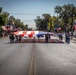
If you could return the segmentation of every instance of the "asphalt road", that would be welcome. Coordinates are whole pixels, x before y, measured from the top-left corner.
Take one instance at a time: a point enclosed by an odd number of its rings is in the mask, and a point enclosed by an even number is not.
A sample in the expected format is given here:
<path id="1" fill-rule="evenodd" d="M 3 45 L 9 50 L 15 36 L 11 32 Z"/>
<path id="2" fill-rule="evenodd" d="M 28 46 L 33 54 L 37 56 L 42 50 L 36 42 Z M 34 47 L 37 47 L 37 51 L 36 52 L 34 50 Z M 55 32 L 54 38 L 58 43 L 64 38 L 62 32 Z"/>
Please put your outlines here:
<path id="1" fill-rule="evenodd" d="M 64 43 L 9 43 L 9 39 L 7 38 L 3 39 L 0 39 L 0 75 L 76 75 L 76 48 L 75 46 Z"/>

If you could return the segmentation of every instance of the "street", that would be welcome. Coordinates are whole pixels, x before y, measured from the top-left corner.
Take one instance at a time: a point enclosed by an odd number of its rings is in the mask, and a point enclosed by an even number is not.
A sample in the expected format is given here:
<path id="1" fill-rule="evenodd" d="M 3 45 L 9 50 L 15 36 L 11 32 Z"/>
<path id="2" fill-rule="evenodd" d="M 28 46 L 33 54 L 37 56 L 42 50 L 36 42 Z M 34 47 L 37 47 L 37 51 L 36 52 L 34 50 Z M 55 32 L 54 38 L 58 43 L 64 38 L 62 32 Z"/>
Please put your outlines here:
<path id="1" fill-rule="evenodd" d="M 7 38 L 2 38 L 4 39 L 0 39 L 0 75 L 76 75 L 76 49 L 75 45 L 63 43 L 9 43 L 9 39 Z"/>

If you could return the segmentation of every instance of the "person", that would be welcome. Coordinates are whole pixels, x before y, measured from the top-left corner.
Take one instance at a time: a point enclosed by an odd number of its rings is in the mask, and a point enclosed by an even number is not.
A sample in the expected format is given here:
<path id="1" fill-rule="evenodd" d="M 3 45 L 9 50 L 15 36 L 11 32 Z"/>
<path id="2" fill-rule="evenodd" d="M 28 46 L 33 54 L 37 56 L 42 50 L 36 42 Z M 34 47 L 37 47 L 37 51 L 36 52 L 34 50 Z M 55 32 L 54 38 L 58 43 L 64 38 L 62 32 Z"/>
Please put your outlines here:
<path id="1" fill-rule="evenodd" d="M 19 37 L 19 42 L 21 43 L 22 38 L 20 34 Z"/>
<path id="2" fill-rule="evenodd" d="M 3 34 L 1 33 L 0 35 L 2 39 L 3 35 Z"/>
<path id="3" fill-rule="evenodd" d="M 70 41 L 70 33 L 68 31 L 67 38 L 67 42 L 69 45 Z"/>
<path id="4" fill-rule="evenodd" d="M 65 34 L 65 41 L 67 44 L 67 31 Z"/>
<path id="5" fill-rule="evenodd" d="M 45 34 L 45 42 L 48 42 L 48 37 L 49 39 L 48 34 L 49 33 Z"/>
<path id="6" fill-rule="evenodd" d="M 40 36 L 37 36 L 38 38 L 39 41 Z"/>
<path id="7" fill-rule="evenodd" d="M 9 35 L 10 43 L 12 42 L 12 35 L 11 34 Z"/>
<path id="8" fill-rule="evenodd" d="M 66 40 L 65 38 L 66 43 L 68 43 L 69 45 L 70 41 L 70 33 L 68 31 L 65 35 Z"/>
<path id="9" fill-rule="evenodd" d="M 63 35 L 61 31 L 59 34 L 59 38 L 62 42 L 63 38 Z"/>
<path id="10" fill-rule="evenodd" d="M 17 43 L 18 41 L 18 35 L 15 35 L 16 41 Z"/>
<path id="11" fill-rule="evenodd" d="M 49 40 L 51 37 L 51 35 L 49 33 L 48 36 Z"/>
<path id="12" fill-rule="evenodd" d="M 15 39 L 13 34 L 11 34 L 11 42 L 14 42 L 14 38 Z"/>

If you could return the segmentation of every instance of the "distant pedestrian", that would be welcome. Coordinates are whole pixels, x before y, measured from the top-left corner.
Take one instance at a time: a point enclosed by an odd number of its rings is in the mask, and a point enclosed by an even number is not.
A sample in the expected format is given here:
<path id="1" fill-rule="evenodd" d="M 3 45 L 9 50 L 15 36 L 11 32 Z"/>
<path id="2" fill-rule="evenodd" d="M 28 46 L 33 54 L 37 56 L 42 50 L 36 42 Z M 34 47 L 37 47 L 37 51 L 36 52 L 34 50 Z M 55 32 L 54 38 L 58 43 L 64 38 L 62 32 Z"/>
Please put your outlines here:
<path id="1" fill-rule="evenodd" d="M 16 42 L 18 42 L 18 35 L 15 35 Z"/>
<path id="2" fill-rule="evenodd" d="M 61 32 L 57 35 L 59 36 L 59 40 L 61 40 L 62 42 L 63 38 L 63 33 Z"/>
<path id="3" fill-rule="evenodd" d="M 0 35 L 1 39 L 3 36 L 2 32 Z"/>
<path id="4" fill-rule="evenodd" d="M 12 35 L 10 33 L 9 38 L 11 44 L 12 41 Z"/>
<path id="5" fill-rule="evenodd" d="M 68 44 L 70 43 L 70 35 L 69 31 L 67 36 Z"/>
<path id="6" fill-rule="evenodd" d="M 69 45 L 70 41 L 70 33 L 68 31 L 65 35 L 65 39 L 66 43 L 68 43 Z"/>
<path id="7" fill-rule="evenodd" d="M 51 35 L 49 33 L 48 36 L 49 40 L 51 37 Z"/>
<path id="8" fill-rule="evenodd" d="M 45 42 L 49 43 L 48 42 L 48 37 L 49 39 L 48 34 L 49 33 L 45 34 Z"/>
<path id="9" fill-rule="evenodd" d="M 67 44 L 67 33 L 65 33 L 65 41 Z"/>
<path id="10" fill-rule="evenodd" d="M 12 42 L 14 42 L 14 41 L 15 37 L 14 39 L 14 34 L 12 34 L 11 37 Z"/>
<path id="11" fill-rule="evenodd" d="M 22 38 L 20 34 L 19 37 L 19 42 L 21 43 Z"/>

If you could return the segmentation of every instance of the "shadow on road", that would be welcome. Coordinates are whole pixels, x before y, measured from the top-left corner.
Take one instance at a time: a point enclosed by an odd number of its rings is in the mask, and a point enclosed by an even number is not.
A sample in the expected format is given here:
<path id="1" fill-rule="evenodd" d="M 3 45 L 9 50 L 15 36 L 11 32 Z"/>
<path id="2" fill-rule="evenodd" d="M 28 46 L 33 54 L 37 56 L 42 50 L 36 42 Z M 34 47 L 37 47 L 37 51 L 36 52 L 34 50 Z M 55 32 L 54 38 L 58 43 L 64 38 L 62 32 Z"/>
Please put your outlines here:
<path id="1" fill-rule="evenodd" d="M 40 40 L 36 39 L 25 39 L 20 42 L 14 42 L 10 43 L 10 42 L 4 44 L 9 44 L 22 43 L 48 43 L 46 44 L 53 43 L 64 43 L 64 42 L 57 39 L 51 39 L 47 41 L 49 42 L 45 42 L 45 39 L 38 39 Z"/>

